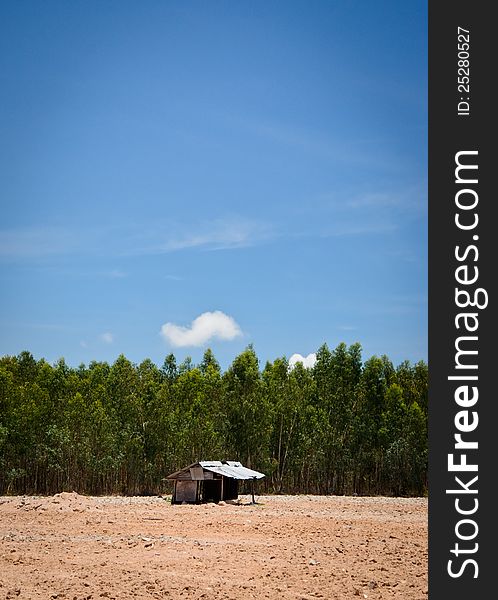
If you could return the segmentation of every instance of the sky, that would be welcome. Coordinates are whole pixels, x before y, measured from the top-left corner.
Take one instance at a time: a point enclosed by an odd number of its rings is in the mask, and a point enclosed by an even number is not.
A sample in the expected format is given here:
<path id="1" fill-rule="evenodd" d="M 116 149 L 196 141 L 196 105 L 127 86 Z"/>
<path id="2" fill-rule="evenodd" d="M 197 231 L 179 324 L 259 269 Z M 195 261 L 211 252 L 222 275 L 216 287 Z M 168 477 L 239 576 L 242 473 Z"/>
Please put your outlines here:
<path id="1" fill-rule="evenodd" d="M 0 355 L 14 355 L 26 350 L 53 363 L 62 356 L 73 367 L 94 360 L 113 362 L 121 352 L 134 363 L 150 357 L 159 366 L 172 351 L 180 362 L 188 356 L 198 363 L 209 346 L 224 369 L 251 343 L 261 362 L 295 354 L 307 357 L 325 343 L 332 349 L 342 342 L 362 344 L 364 359 L 385 354 L 394 362 L 427 360 L 427 2 L 409 1 L 187 1 L 30 2 L 22 0 L 0 4 Z"/>

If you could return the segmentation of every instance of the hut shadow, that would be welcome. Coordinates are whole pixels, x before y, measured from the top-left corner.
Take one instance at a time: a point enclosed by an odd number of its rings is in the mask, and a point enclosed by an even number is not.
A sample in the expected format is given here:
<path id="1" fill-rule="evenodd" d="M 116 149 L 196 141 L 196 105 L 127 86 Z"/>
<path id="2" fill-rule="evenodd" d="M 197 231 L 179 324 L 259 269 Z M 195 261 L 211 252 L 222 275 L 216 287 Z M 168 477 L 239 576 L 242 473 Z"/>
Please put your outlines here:
<path id="1" fill-rule="evenodd" d="M 259 506 L 264 506 L 265 504 L 264 502 L 260 502 L 256 500 L 254 501 L 253 502 L 251 498 L 246 499 L 242 498 L 238 498 L 238 499 L 231 500 L 227 500 L 223 501 L 224 504 L 238 506 L 246 507 Z"/>

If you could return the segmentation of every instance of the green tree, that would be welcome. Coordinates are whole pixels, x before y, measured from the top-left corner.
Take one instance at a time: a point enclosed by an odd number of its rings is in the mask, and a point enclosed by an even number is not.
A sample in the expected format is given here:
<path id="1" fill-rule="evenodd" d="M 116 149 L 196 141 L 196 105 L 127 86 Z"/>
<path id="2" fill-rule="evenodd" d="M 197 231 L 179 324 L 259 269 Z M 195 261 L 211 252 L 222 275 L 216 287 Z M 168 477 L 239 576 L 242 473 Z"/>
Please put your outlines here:
<path id="1" fill-rule="evenodd" d="M 237 356 L 224 376 L 224 406 L 226 417 L 226 436 L 227 446 L 232 457 L 236 457 L 251 468 L 264 468 L 268 463 L 270 429 L 271 425 L 269 404 L 263 393 L 261 375 L 257 356 L 251 345 L 243 352 Z"/>

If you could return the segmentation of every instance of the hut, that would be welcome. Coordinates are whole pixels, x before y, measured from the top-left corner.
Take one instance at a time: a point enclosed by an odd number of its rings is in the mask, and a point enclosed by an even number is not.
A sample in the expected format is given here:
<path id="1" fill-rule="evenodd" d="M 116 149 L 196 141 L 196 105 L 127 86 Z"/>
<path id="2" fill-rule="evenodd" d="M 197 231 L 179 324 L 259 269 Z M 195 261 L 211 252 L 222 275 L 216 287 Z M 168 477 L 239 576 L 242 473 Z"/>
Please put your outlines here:
<path id="1" fill-rule="evenodd" d="M 218 502 L 228 500 L 237 500 L 239 491 L 238 487 L 239 481 L 250 480 L 253 501 L 254 503 L 254 481 L 266 476 L 261 473 L 244 467 L 240 462 L 232 461 L 199 461 L 169 475 L 166 479 L 174 481 L 174 490 L 172 496 L 172 504 L 212 502 Z"/>

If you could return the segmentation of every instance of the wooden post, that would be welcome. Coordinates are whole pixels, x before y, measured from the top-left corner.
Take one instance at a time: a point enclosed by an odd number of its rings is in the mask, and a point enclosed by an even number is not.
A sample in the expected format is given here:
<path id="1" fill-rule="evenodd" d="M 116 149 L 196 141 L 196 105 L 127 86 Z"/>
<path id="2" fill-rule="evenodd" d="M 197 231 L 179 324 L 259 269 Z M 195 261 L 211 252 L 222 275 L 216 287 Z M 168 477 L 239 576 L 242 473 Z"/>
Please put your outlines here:
<path id="1" fill-rule="evenodd" d="M 221 494 L 220 501 L 224 500 L 223 499 L 223 494 L 224 490 L 223 481 L 224 478 L 222 474 L 221 481 Z"/>
<path id="2" fill-rule="evenodd" d="M 252 500 L 252 504 L 255 504 L 254 487 L 254 478 L 252 478 L 251 481 L 251 486 Z"/>

